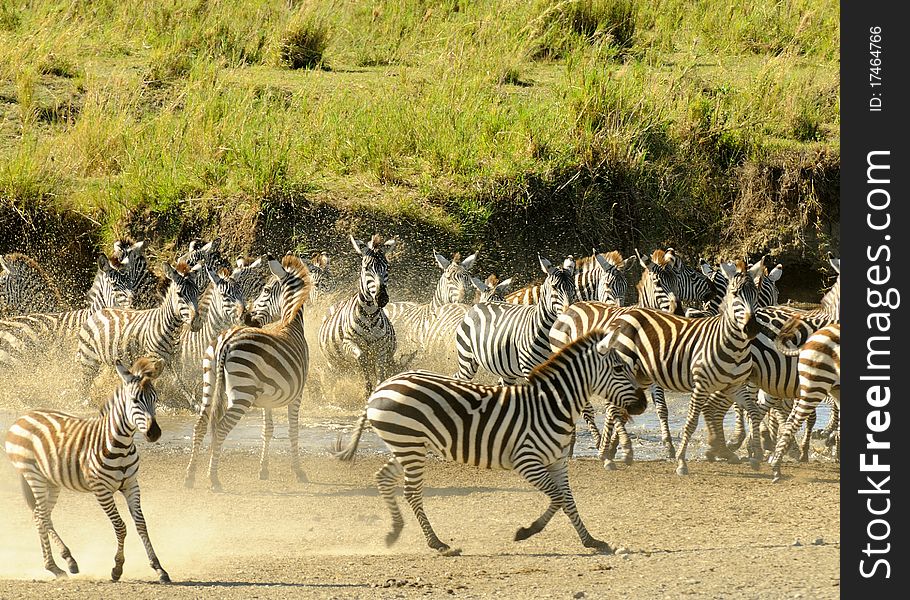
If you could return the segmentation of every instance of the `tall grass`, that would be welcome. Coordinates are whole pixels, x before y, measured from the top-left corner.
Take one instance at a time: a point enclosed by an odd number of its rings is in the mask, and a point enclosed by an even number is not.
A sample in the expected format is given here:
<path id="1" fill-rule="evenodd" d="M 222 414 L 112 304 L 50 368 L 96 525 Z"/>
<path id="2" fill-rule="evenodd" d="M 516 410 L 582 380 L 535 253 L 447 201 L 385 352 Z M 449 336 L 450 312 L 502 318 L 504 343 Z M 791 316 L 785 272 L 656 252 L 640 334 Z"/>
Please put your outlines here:
<path id="1" fill-rule="evenodd" d="M 582 169 L 606 180 L 622 172 L 670 214 L 691 215 L 699 222 L 718 218 L 731 192 L 719 179 L 744 163 L 780 151 L 802 152 L 807 147 L 838 151 L 838 5 L 834 1 L 654 0 L 495 0 L 398 0 L 356 1 L 122 0 L 28 3 L 0 0 L 0 82 L 14 89 L 22 127 L 14 136 L 0 139 L 0 189 L 7 200 L 51 196 L 109 225 L 131 210 L 191 210 L 205 199 L 241 197 L 255 199 L 303 185 L 353 203 L 384 197 L 402 211 L 443 208 L 447 225 L 480 223 L 491 213 L 483 198 L 497 195 L 520 204 L 530 181 L 553 181 Z M 41 121 L 42 109 L 64 101 L 78 107 L 71 118 Z"/>

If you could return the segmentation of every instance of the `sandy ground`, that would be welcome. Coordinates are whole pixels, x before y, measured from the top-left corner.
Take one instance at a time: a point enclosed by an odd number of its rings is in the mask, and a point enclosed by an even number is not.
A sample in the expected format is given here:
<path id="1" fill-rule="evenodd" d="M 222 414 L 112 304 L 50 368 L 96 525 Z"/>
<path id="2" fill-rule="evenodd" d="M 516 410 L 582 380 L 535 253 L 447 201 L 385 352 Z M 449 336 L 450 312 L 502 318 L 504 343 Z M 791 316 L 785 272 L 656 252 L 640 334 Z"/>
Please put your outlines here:
<path id="1" fill-rule="evenodd" d="M 0 466 L 0 598 L 46 597 L 71 598 L 129 597 L 134 598 L 408 598 L 433 596 L 536 598 L 757 598 L 833 598 L 839 596 L 839 478 L 836 463 L 787 464 L 787 480 L 771 485 L 766 471 L 756 476 L 747 466 L 691 461 L 691 477 L 678 477 L 668 461 L 642 462 L 608 473 L 594 460 L 573 460 L 570 477 L 582 517 L 594 535 L 631 551 L 629 555 L 597 555 L 582 547 L 566 517 L 560 513 L 540 535 L 523 542 L 511 541 L 516 527 L 530 523 L 545 507 L 546 499 L 513 473 L 483 471 L 438 461 L 429 464 L 425 506 L 439 537 L 464 550 L 463 557 L 439 557 L 427 548 L 412 513 L 404 504 L 407 525 L 398 544 L 387 550 L 382 540 L 391 520 L 371 480 L 384 459 L 376 455 L 364 456 L 349 467 L 325 456 L 307 456 L 304 464 L 312 483 L 293 482 L 286 455 L 273 455 L 271 482 L 258 480 L 258 457 L 252 450 L 233 450 L 222 461 L 223 494 L 183 489 L 182 476 L 188 457 L 184 449 L 145 445 L 140 475 L 144 511 L 158 555 L 175 583 L 169 586 L 156 583 L 134 529 L 130 524 L 123 581 L 113 584 L 108 579 L 116 543 L 108 520 L 90 496 L 64 492 L 54 512 L 55 524 L 81 566 L 81 574 L 57 582 L 44 570 L 36 533 L 12 469 L 5 459 Z M 207 484 L 203 471 L 197 485 Z"/>

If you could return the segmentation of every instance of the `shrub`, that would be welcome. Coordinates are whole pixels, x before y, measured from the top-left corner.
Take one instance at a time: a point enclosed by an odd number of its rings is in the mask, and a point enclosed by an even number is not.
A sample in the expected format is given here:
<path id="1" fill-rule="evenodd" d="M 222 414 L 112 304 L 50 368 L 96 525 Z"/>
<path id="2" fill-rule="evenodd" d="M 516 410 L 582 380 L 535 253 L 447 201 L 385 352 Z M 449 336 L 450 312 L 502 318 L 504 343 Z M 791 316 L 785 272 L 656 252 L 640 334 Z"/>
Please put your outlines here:
<path id="1" fill-rule="evenodd" d="M 296 17 L 288 25 L 279 43 L 279 63 L 283 66 L 291 69 L 312 68 L 319 68 L 323 66 L 324 54 L 329 42 L 330 36 L 329 28 L 325 21 L 313 13 Z"/>

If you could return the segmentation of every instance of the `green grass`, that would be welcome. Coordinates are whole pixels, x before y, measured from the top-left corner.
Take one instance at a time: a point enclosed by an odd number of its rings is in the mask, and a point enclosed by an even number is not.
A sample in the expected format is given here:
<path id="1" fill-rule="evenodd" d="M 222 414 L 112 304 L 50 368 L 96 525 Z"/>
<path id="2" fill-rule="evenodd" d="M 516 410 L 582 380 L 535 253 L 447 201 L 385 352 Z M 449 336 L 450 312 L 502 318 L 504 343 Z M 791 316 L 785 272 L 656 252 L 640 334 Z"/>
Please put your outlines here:
<path id="1" fill-rule="evenodd" d="M 455 232 L 483 227 L 498 207 L 528 203 L 530 182 L 558 191 L 572 175 L 584 171 L 586 180 L 625 186 L 646 200 L 668 223 L 658 234 L 697 236 L 706 244 L 720 238 L 734 200 L 743 193 L 730 185 L 745 166 L 774 156 L 777 163 L 799 172 L 820 152 L 831 163 L 839 160 L 838 2 L 746 0 L 405 1 L 125 0 L 27 2 L 0 0 L 0 195 L 6 203 L 42 203 L 88 215 L 113 235 L 123 218 L 139 210 L 173 214 L 213 199 L 238 198 L 257 201 L 291 190 L 305 190 L 340 206 L 373 208 L 388 214 L 423 215 L 436 225 Z"/>

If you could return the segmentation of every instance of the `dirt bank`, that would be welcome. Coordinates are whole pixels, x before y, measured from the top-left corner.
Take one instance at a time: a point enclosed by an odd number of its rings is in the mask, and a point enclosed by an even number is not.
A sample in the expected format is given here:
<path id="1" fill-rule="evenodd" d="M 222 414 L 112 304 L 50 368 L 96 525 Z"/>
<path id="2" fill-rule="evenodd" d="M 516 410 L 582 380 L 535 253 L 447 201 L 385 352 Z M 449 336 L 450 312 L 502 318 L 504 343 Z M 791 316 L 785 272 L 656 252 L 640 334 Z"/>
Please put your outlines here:
<path id="1" fill-rule="evenodd" d="M 373 485 L 371 474 L 381 465 L 382 457 L 368 455 L 349 467 L 324 457 L 306 456 L 305 465 L 312 483 L 292 483 L 285 455 L 273 456 L 272 481 L 258 481 L 258 458 L 253 451 L 234 451 L 224 457 L 221 474 L 226 493 L 217 495 L 204 489 L 184 490 L 181 481 L 187 458 L 184 449 L 146 447 L 141 470 L 144 510 L 158 554 L 176 584 L 166 587 L 155 583 L 132 524 L 128 533 L 124 581 L 116 585 L 107 581 L 115 545 L 109 523 L 92 498 L 64 493 L 54 514 L 56 524 L 80 564 L 83 574 L 56 582 L 43 570 L 36 533 L 8 461 L 0 461 L 0 598 L 42 597 L 219 598 L 374 598 L 454 597 L 571 598 L 614 598 L 695 597 L 718 598 L 835 598 L 839 592 L 839 478 L 836 464 L 787 465 L 788 480 L 773 486 L 766 470 L 757 476 L 746 466 L 692 462 L 692 476 L 676 477 L 669 462 L 641 462 L 608 474 L 594 460 L 574 460 L 570 474 L 581 513 L 593 534 L 631 550 L 629 557 L 594 555 L 581 546 L 567 519 L 559 514 L 541 535 L 521 543 L 511 541 L 516 527 L 525 525 L 545 507 L 545 499 L 513 473 L 486 472 L 451 464 L 432 463 L 428 469 L 427 512 L 441 538 L 463 549 L 462 557 L 441 558 L 427 548 L 411 512 L 406 510 L 406 527 L 399 543 L 388 550 L 382 543 L 390 518 Z"/>

